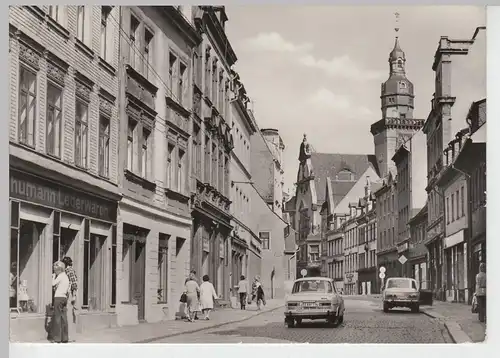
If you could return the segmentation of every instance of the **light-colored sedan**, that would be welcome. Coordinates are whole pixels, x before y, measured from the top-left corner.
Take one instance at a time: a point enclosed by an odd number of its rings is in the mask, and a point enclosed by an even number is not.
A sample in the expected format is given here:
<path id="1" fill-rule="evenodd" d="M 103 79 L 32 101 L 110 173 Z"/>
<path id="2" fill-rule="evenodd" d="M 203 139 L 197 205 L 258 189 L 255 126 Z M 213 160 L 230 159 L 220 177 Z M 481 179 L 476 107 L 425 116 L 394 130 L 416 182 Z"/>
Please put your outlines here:
<path id="1" fill-rule="evenodd" d="M 416 280 L 411 278 L 395 277 L 387 279 L 383 293 L 383 311 L 386 312 L 395 307 L 405 307 L 410 308 L 412 312 L 417 313 L 419 312 L 420 301 L 420 294 Z"/>
<path id="2" fill-rule="evenodd" d="M 315 320 L 320 319 L 325 319 L 330 323 L 336 327 L 343 322 L 345 309 L 343 298 L 336 290 L 333 280 L 329 278 L 321 277 L 308 277 L 295 280 L 291 294 L 287 295 L 285 305 L 285 322 L 289 328 L 293 328 L 297 324 L 301 324 L 303 319 Z"/>

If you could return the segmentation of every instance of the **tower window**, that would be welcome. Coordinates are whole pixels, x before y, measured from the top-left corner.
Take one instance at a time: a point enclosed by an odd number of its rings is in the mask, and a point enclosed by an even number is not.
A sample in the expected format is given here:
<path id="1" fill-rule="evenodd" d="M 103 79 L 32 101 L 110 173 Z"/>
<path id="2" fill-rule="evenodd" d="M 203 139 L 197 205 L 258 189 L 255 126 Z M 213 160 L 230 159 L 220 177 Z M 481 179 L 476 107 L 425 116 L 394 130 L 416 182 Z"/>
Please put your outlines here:
<path id="1" fill-rule="evenodd" d="M 400 80 L 399 85 L 401 89 L 406 89 L 407 87 L 407 83 L 403 81 L 401 81 Z"/>
<path id="2" fill-rule="evenodd" d="M 398 59 L 397 63 L 397 67 L 400 69 L 404 68 L 403 67 L 403 61 L 400 59 Z"/>

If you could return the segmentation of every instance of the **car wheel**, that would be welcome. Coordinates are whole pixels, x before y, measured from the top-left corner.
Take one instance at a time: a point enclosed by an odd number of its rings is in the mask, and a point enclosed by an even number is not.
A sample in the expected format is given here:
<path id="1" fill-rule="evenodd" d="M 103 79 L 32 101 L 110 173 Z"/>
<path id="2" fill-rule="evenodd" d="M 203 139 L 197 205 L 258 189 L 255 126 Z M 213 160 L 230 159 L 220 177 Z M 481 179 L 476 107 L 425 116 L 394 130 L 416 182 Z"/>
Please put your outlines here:
<path id="1" fill-rule="evenodd" d="M 295 323 L 294 319 L 287 319 L 285 322 L 288 328 L 294 328 L 295 324 Z"/>
<path id="2" fill-rule="evenodd" d="M 415 304 L 415 305 L 411 307 L 412 314 L 413 313 L 419 313 L 419 304 Z"/>
<path id="3" fill-rule="evenodd" d="M 389 310 L 388 304 L 384 302 L 383 305 L 383 312 L 387 313 Z"/>
<path id="4" fill-rule="evenodd" d="M 300 325 L 301 325 L 302 321 L 302 319 L 298 318 L 300 319 L 296 319 L 295 322 L 297 326 Z"/>

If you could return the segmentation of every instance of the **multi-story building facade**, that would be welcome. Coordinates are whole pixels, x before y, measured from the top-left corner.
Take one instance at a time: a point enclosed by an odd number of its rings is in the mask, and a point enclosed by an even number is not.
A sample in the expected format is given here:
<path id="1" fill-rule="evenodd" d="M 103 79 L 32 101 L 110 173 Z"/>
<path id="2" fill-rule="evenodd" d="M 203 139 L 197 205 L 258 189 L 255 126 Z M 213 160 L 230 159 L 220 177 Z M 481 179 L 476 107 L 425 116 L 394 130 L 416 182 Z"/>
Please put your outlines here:
<path id="1" fill-rule="evenodd" d="M 382 185 L 378 190 L 374 190 L 376 201 L 377 244 L 377 267 L 385 267 L 385 278 L 399 276 L 398 257 L 396 243 L 397 236 L 396 232 L 398 220 L 397 215 L 398 215 L 397 200 L 397 183 L 391 172 L 383 181 Z M 381 280 L 379 286 L 385 281 Z"/>
<path id="2" fill-rule="evenodd" d="M 295 237 L 294 230 L 290 230 L 290 226 L 283 214 L 283 187 L 282 178 L 283 172 L 282 159 L 285 146 L 277 129 L 262 129 L 251 137 L 252 184 L 254 191 L 254 196 L 252 210 L 255 231 L 259 236 L 262 246 L 261 279 L 266 297 L 275 298 L 283 298 L 285 293 L 285 281 L 290 281 L 290 267 L 295 267 Z"/>
<path id="3" fill-rule="evenodd" d="M 384 185 L 375 193 L 377 204 L 377 222 L 379 234 L 377 242 L 378 248 L 378 266 L 384 266 L 386 270 L 386 276 L 396 275 L 400 270 L 397 251 L 395 246 L 397 238 L 398 217 L 396 183 L 397 170 L 392 158 L 399 146 L 423 126 L 423 121 L 413 118 L 414 100 L 414 86 L 408 79 L 406 75 L 406 56 L 400 46 L 398 37 L 396 37 L 394 47 L 389 56 L 389 79 L 381 85 L 381 101 L 382 119 L 371 125 L 371 132 L 374 138 L 375 152 L 380 173 L 380 177 L 384 179 Z"/>
<path id="4" fill-rule="evenodd" d="M 443 239 L 444 261 L 443 269 L 444 273 L 445 299 L 448 301 L 463 302 L 467 302 L 466 293 L 468 291 L 467 272 L 467 260 L 465 256 L 467 250 L 465 240 L 468 227 L 468 215 L 466 203 L 467 191 L 467 182 L 464 173 L 454 169 L 453 163 L 461 150 L 464 143 L 467 138 L 468 129 L 458 132 L 456 136 L 448 145 L 444 151 L 444 169 L 438 178 L 436 184 L 439 190 L 443 194 L 445 202 L 444 215 L 444 235 Z"/>
<path id="5" fill-rule="evenodd" d="M 52 290 L 50 281 L 53 263 L 65 256 L 71 256 L 79 280 L 78 301 L 82 306 L 77 330 L 96 329 L 116 325 L 118 300 L 117 295 L 117 208 L 121 195 L 118 187 L 119 167 L 118 163 L 119 99 L 118 79 L 119 59 L 118 47 L 119 27 L 112 21 L 119 19 L 119 8 L 103 6 L 55 6 L 42 5 L 38 6 L 9 6 L 8 102 L 9 109 L 10 231 L 11 235 L 10 264 L 11 271 L 10 310 L 15 319 L 10 321 L 11 339 L 18 340 L 37 341 L 46 337 L 44 322 L 52 304 Z"/>
<path id="6" fill-rule="evenodd" d="M 324 253 L 326 270 L 325 276 L 334 279 L 336 288 L 341 292 L 344 292 L 344 264 L 345 260 L 343 242 L 344 244 L 344 224 L 349 216 L 348 214 L 332 214 L 327 220 L 325 230 L 325 242 L 326 252 Z"/>
<path id="7" fill-rule="evenodd" d="M 241 268 L 235 265 L 231 283 L 234 289 L 237 285 L 241 275 L 237 275 L 239 270 L 246 277 L 254 277 L 261 274 L 261 245 L 260 240 L 255 230 L 252 215 L 252 196 L 254 189 L 251 185 L 252 176 L 251 171 L 251 138 L 257 131 L 254 116 L 247 106 L 249 101 L 244 86 L 241 82 L 237 73 L 233 71 L 232 85 L 235 92 L 235 96 L 231 104 L 232 115 L 231 122 L 232 133 L 234 140 L 234 147 L 231 153 L 230 172 L 231 187 L 230 192 L 230 197 L 232 204 L 233 243 L 240 242 L 239 249 L 242 254 Z"/>
<path id="8" fill-rule="evenodd" d="M 466 300 L 470 303 L 474 289 L 475 276 L 479 271 L 479 264 L 486 261 L 486 98 L 472 104 L 467 117 L 467 122 L 469 125 L 469 133 L 467 137 L 453 163 L 453 168 L 463 172 L 466 179 L 467 188 L 465 188 L 466 216 L 468 216 L 468 228 L 465 239 L 466 243 L 465 248 L 467 260 L 467 283 Z"/>
<path id="9" fill-rule="evenodd" d="M 322 250 L 321 218 L 320 211 L 323 204 L 327 197 L 326 188 L 330 186 L 331 213 L 342 213 L 348 209 L 348 202 L 351 196 L 357 201 L 359 195 L 352 195 L 358 191 L 363 192 L 364 181 L 367 176 L 378 177 L 378 168 L 373 155 L 353 154 L 314 153 L 305 135 L 299 151 L 299 167 L 297 175 L 296 193 L 285 205 L 286 211 L 290 214 L 293 226 L 299 234 L 298 243 L 299 248 L 297 266 L 297 273 L 300 278 L 300 272 L 304 269 L 308 271 L 307 276 L 321 275 L 322 269 L 325 274 L 325 268 L 320 257 Z"/>
<path id="10" fill-rule="evenodd" d="M 376 249 L 377 249 L 376 199 L 374 194 L 372 193 L 372 189 L 376 189 L 382 184 L 378 183 L 372 184 L 368 179 L 365 186 L 365 196 L 361 198 L 358 203 L 358 208 L 361 210 L 360 215 L 357 219 L 358 237 L 359 238 L 358 249 L 359 264 L 358 271 L 358 293 L 364 295 L 379 293 Z"/>
<path id="11" fill-rule="evenodd" d="M 195 25 L 203 40 L 193 53 L 194 76 L 193 121 L 192 140 L 196 161 L 193 173 L 191 191 L 193 224 L 191 250 L 191 266 L 201 276 L 208 274 L 219 295 L 228 300 L 231 290 L 231 276 L 241 274 L 245 251 L 243 241 L 232 235 L 230 204 L 230 170 L 231 152 L 234 147 L 234 140 L 231 131 L 231 100 L 234 96 L 231 87 L 231 68 L 237 59 L 225 32 L 225 24 L 228 19 L 223 6 L 193 6 L 192 13 Z"/>
<path id="12" fill-rule="evenodd" d="M 452 118 L 451 111 L 456 99 L 451 92 L 451 77 L 452 55 L 467 55 L 470 47 L 474 42 L 474 38 L 479 30 L 478 28 L 472 40 L 452 40 L 445 36 L 442 36 L 435 54 L 432 68 L 435 73 L 435 90 L 431 104 L 431 110 L 423 127 L 424 132 L 427 138 L 427 162 L 428 180 L 426 190 L 428 197 L 428 233 L 425 243 L 429 252 L 429 275 L 430 287 L 434 292 L 437 299 L 444 300 L 445 296 L 443 260 L 443 239 L 445 230 L 444 209 L 444 196 L 437 184 L 438 179 L 443 171 L 444 161 L 444 149 L 452 139 Z"/>
<path id="13" fill-rule="evenodd" d="M 424 244 L 427 232 L 427 203 L 421 210 L 408 221 L 410 233 L 410 237 L 408 254 L 408 258 L 410 269 L 409 277 L 414 278 L 418 283 L 418 288 L 425 290 L 429 289 L 427 261 L 427 249 Z"/>
<path id="14" fill-rule="evenodd" d="M 201 37 L 197 32 L 192 22 L 188 21 L 180 9 L 174 6 L 157 7 L 147 6 L 121 8 L 121 25 L 126 35 L 121 37 L 120 48 L 120 57 L 123 61 L 119 68 L 122 85 L 120 89 L 120 186 L 123 196 L 120 206 L 117 247 L 119 292 L 120 302 L 117 306 L 119 314 L 119 324 L 131 324 L 143 321 L 152 322 L 175 318 L 177 309 L 177 299 L 182 292 L 185 278 L 189 272 L 189 262 L 192 255 L 190 202 L 191 146 L 190 142 L 193 102 L 193 61 L 191 54 L 201 42 Z"/>
<path id="15" fill-rule="evenodd" d="M 408 223 L 423 207 L 426 201 L 425 186 L 426 188 L 426 140 L 425 135 L 422 131 L 418 131 L 410 138 L 405 142 L 401 144 L 392 159 L 396 165 L 397 173 L 397 197 L 398 217 L 397 236 L 396 243 L 398 254 L 406 259 L 405 263 L 401 263 L 401 275 L 407 277 L 411 277 L 411 268 L 412 264 L 408 258 L 410 247 L 410 229 Z"/>
<path id="16" fill-rule="evenodd" d="M 444 234 L 443 243 L 444 257 L 443 276 L 445 290 L 444 294 L 447 301 L 458 302 L 469 302 L 474 289 L 475 282 L 474 277 L 478 270 L 479 262 L 484 261 L 484 256 L 479 260 L 474 260 L 468 252 L 472 251 L 471 246 L 476 244 L 478 252 L 482 252 L 481 241 L 478 246 L 471 238 L 477 236 L 470 232 L 474 228 L 480 232 L 484 230 L 485 218 L 478 215 L 478 211 L 484 210 L 485 173 L 484 162 L 484 154 L 480 149 L 475 152 L 469 152 L 467 160 L 470 164 L 462 168 L 467 148 L 466 147 L 477 130 L 486 120 L 486 100 L 481 100 L 472 104 L 467 120 L 471 124 L 469 128 L 464 129 L 458 132 L 453 140 L 449 142 L 444 152 L 444 168 L 436 181 L 436 185 L 443 194 L 445 202 L 444 207 Z M 471 205 L 472 197 L 470 191 L 483 192 L 475 199 L 475 203 Z M 478 147 L 485 143 L 485 134 L 482 138 L 475 137 L 478 141 Z M 471 217 L 472 210 L 475 210 L 476 218 Z M 474 170 L 470 170 L 471 165 Z M 461 161 L 458 160 L 461 155 Z"/>
<path id="17" fill-rule="evenodd" d="M 345 294 L 352 295 L 358 294 L 358 272 L 359 262 L 358 247 L 359 241 L 357 225 L 357 217 L 360 213 L 360 211 L 357 207 L 357 203 L 351 203 L 349 206 L 349 216 L 344 225 L 343 229 L 345 234 L 344 235 L 344 290 Z"/>

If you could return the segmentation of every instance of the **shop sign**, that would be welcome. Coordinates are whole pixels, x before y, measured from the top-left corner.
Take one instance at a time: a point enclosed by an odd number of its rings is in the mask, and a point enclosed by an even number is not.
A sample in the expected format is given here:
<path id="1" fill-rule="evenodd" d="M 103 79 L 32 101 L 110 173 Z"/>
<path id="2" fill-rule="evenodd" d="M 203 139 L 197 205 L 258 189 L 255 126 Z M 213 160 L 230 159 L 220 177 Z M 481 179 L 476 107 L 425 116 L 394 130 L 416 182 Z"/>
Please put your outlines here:
<path id="1" fill-rule="evenodd" d="M 445 249 L 450 248 L 463 242 L 464 242 L 464 230 L 461 230 L 449 236 L 444 238 L 444 247 Z"/>
<path id="2" fill-rule="evenodd" d="M 117 214 L 117 203 L 100 198 L 47 180 L 24 173 L 10 170 L 10 197 L 61 210 L 66 211 L 101 220 L 112 222 L 116 222 Z"/>
<path id="3" fill-rule="evenodd" d="M 401 245 L 398 245 L 397 248 L 398 253 L 402 253 L 408 250 L 409 248 L 408 242 L 405 243 Z"/>
<path id="4" fill-rule="evenodd" d="M 210 252 L 209 243 L 209 237 L 207 236 L 203 236 L 202 240 L 203 250 L 203 251 L 208 253 Z"/>
<path id="5" fill-rule="evenodd" d="M 220 258 L 225 258 L 225 248 L 224 241 L 222 240 L 220 240 L 219 247 L 219 254 Z"/>

